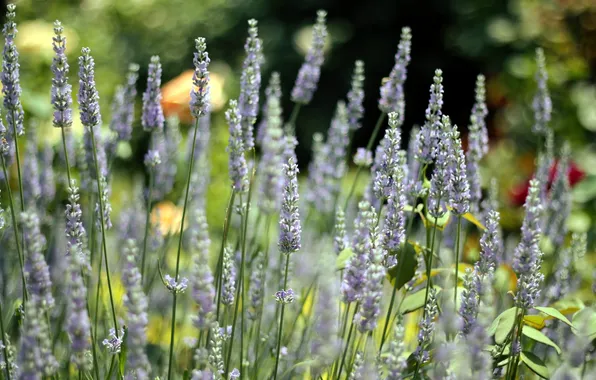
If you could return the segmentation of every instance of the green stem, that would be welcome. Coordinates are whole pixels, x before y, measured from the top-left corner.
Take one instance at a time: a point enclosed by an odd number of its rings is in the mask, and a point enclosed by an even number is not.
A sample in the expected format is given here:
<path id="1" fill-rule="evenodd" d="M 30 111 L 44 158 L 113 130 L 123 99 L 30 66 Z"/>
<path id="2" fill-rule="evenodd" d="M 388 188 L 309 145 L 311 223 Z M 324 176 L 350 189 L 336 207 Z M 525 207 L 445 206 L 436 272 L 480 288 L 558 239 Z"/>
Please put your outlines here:
<path id="1" fill-rule="evenodd" d="M 381 126 L 387 114 L 382 112 L 379 117 L 375 126 L 372 134 L 368 142 L 366 148 L 369 152 L 377 136 Z M 349 201 L 353 194 L 357 185 L 359 176 L 364 166 L 359 166 L 356 173 L 355 177 L 349 192 L 344 205 L 344 211 L 346 210 L 349 204 Z"/>
<path id="2" fill-rule="evenodd" d="M 107 243 L 105 231 L 104 210 L 104 206 L 102 196 L 101 180 L 97 155 L 97 151 L 95 137 L 93 130 L 93 127 L 90 127 L 90 134 L 92 142 L 92 146 L 96 175 L 98 195 L 100 225 L 101 227 L 102 241 L 102 245 L 106 269 L 106 274 L 111 307 L 113 321 L 115 328 L 115 334 L 118 339 L 119 336 L 118 326 L 117 322 L 111 284 L 108 256 L 107 253 Z"/>
<path id="3" fill-rule="evenodd" d="M 460 214 L 458 216 L 457 231 L 456 235 L 455 252 L 455 268 L 454 291 L 454 309 L 457 314 L 457 305 L 456 307 L 457 299 L 458 277 L 459 262 L 460 246 L 460 239 L 462 219 Z"/>
<path id="4" fill-rule="evenodd" d="M 21 273 L 22 282 L 23 290 L 23 297 L 26 302 L 28 299 L 28 293 L 26 285 L 26 279 L 24 269 L 24 260 L 23 253 L 21 249 L 15 208 L 12 192 L 8 178 L 8 173 L 5 161 L 4 155 L 0 154 L 0 158 L 2 163 L 3 172 L 9 198 L 9 202 L 15 240 Z"/>
<path id="5" fill-rule="evenodd" d="M 261 301 L 260 309 L 257 316 L 258 320 L 257 325 L 256 337 L 255 348 L 255 360 L 258 360 L 259 356 L 260 341 L 261 329 L 261 324 L 264 305 Z M 269 245 L 270 235 L 271 215 L 268 215 L 266 219 L 265 232 L 265 241 L 266 241 L 263 265 L 265 265 L 268 263 L 269 255 L 269 251 L 270 243 Z M 265 290 L 265 287 L 267 271 L 265 269 L 263 272 L 263 280 L 261 284 L 261 294 L 263 294 Z M 260 367 L 257 362 L 254 368 L 254 379 L 259 379 L 258 375 Z"/>
<path id="6" fill-rule="evenodd" d="M 344 351 L 342 357 L 341 363 L 337 374 L 336 379 L 340 379 L 341 375 L 346 359 L 349 346 L 353 331 L 354 325 L 355 324 L 351 322 L 350 327 L 345 345 Z M 359 306 L 359 303 L 357 303 L 354 312 L 355 315 L 358 310 Z"/>
<path id="7" fill-rule="evenodd" d="M 66 172 L 68 181 L 68 186 L 70 186 L 71 182 L 71 178 L 70 167 L 67 150 L 67 146 L 65 132 L 64 127 L 61 128 L 61 132 L 62 140 L 63 151 L 65 159 Z"/>
<path id="8" fill-rule="evenodd" d="M 106 378 L 106 380 L 109 380 L 111 377 L 113 370 L 115 362 L 115 359 L 116 355 L 112 355 L 112 357 L 110 363 L 109 369 Z"/>
<path id="9" fill-rule="evenodd" d="M 195 127 L 193 135 L 193 142 L 191 150 L 189 166 L 187 177 L 186 188 L 179 235 L 179 242 L 177 252 L 175 274 L 175 281 L 179 282 L 179 273 L 180 259 L 182 246 L 184 226 L 189 196 L 190 185 L 192 172 L 193 170 L 195 149 L 197 137 L 199 119 L 197 118 L 195 122 Z M 168 380 L 170 380 L 172 375 L 172 367 L 175 332 L 175 325 L 177 297 L 176 290 L 173 294 L 172 317 L 171 328 L 170 347 L 168 369 Z"/>
<path id="10" fill-rule="evenodd" d="M 431 274 L 434 249 L 436 235 L 438 218 L 435 218 L 430 249 L 430 251 L 427 268 L 426 267 L 427 280 L 424 305 L 426 306 L 430 289 L 431 281 Z M 426 315 L 426 307 L 424 307 L 423 315 L 423 319 Z M 440 197 L 437 201 L 439 203 L 440 201 Z M 416 373 L 417 375 L 417 370 Z"/>
<path id="11" fill-rule="evenodd" d="M 216 314 L 216 320 L 219 320 L 220 312 L 220 303 L 222 287 L 223 265 L 223 256 L 229 230 L 229 228 L 236 192 L 232 189 L 227 208 L 226 215 L 224 222 L 224 226 L 222 240 L 216 271 L 216 285 L 217 291 Z"/>
<path id="12" fill-rule="evenodd" d="M 24 198 L 22 177 L 21 170 L 20 157 L 18 141 L 18 136 L 15 122 L 12 123 L 12 129 L 14 138 L 15 152 L 17 167 L 17 171 L 19 187 L 20 197 L 21 211 L 25 211 L 25 202 Z M 17 120 L 14 110 L 11 110 L 13 118 L 13 120 Z"/>
<path id="13" fill-rule="evenodd" d="M 146 206 L 146 210 L 145 227 L 143 243 L 143 248 L 141 256 L 142 257 L 141 262 L 141 281 L 145 280 L 144 272 L 145 274 L 145 268 L 147 245 L 150 226 L 150 220 L 151 208 L 152 196 L 154 184 L 154 178 L 153 169 L 149 169 L 149 189 L 147 201 Z"/>
<path id="14" fill-rule="evenodd" d="M 290 117 L 288 123 L 290 125 L 293 127 L 295 126 L 295 123 L 297 119 L 298 114 L 301 108 L 301 104 L 299 103 L 295 103 Z"/>
<path id="15" fill-rule="evenodd" d="M 279 322 L 279 326 L 277 340 L 276 359 L 275 363 L 274 376 L 274 380 L 277 379 L 277 375 L 279 363 L 280 352 L 284 318 L 285 307 L 285 303 L 282 302 Z M 286 290 L 287 286 L 287 282 L 289 267 L 290 256 L 286 254 L 286 262 L 285 266 L 284 277 L 283 290 Z"/>
<path id="16" fill-rule="evenodd" d="M 7 378 L 9 380 L 11 379 L 10 370 L 8 360 L 9 356 L 8 355 L 8 351 L 5 332 L 4 328 L 3 317 L 2 304 L 0 301 L 0 332 L 2 336 L 3 350 L 5 365 L 5 367 Z"/>
<path id="17" fill-rule="evenodd" d="M 379 349 L 379 353 L 381 353 L 384 343 L 386 339 L 386 335 L 389 324 L 389 322 L 391 318 L 391 314 L 395 299 L 395 298 L 397 291 L 397 282 L 393 287 L 389 307 L 387 311 L 385 322 L 384 326 L 380 345 Z M 399 275 L 400 268 L 398 268 L 398 277 Z M 400 266 L 398 263 L 398 267 L 401 267 Z"/>

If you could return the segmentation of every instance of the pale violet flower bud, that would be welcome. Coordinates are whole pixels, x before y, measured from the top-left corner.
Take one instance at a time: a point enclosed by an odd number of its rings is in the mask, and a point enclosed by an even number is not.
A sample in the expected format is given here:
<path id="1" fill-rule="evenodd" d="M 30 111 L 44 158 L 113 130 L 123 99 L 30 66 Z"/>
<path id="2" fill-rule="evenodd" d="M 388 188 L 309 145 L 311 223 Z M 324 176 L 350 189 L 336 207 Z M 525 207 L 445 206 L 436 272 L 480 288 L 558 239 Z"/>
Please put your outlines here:
<path id="1" fill-rule="evenodd" d="M 115 328 L 110 328 L 109 333 L 109 337 L 103 340 L 102 343 L 109 353 L 113 355 L 120 353 L 123 341 L 124 331 L 122 328 L 120 331 L 120 333 L 117 337 Z"/>
<path id="2" fill-rule="evenodd" d="M 182 278 L 178 281 L 173 278 L 168 274 L 167 273 L 164 277 L 164 283 L 166 287 L 170 292 L 178 294 L 179 293 L 184 293 L 187 288 L 188 284 L 188 279 L 186 278 Z"/>
<path id="3" fill-rule="evenodd" d="M 407 75 L 407 67 L 410 61 L 411 41 L 412 36 L 410 27 L 402 27 L 400 41 L 398 45 L 398 50 L 395 56 L 395 63 L 388 79 L 380 88 L 381 96 L 379 100 L 379 108 L 383 113 L 395 112 L 399 115 L 398 123 L 399 127 L 403 124 L 404 118 L 405 102 L 404 85 Z"/>
<path id="4" fill-rule="evenodd" d="M 286 290 L 283 289 L 275 293 L 275 298 L 276 302 L 283 304 L 293 303 L 296 297 L 294 291 L 290 288 Z"/>
<path id="5" fill-rule="evenodd" d="M 373 162 L 373 158 L 372 153 L 371 151 L 366 149 L 366 148 L 359 147 L 357 150 L 353 160 L 355 165 L 360 166 L 367 167 L 371 166 Z"/>

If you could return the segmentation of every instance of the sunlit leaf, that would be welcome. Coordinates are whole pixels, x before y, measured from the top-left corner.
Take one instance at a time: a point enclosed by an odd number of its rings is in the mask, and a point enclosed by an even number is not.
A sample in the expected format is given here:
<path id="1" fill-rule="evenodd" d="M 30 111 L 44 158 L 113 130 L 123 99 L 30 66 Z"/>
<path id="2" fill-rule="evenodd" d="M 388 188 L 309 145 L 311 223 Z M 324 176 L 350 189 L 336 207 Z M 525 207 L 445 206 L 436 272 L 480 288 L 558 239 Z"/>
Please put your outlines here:
<path id="1" fill-rule="evenodd" d="M 520 354 L 521 361 L 536 374 L 543 378 L 548 379 L 550 376 L 548 369 L 542 360 L 533 353 L 528 351 L 522 351 Z"/>
<path id="2" fill-rule="evenodd" d="M 541 329 L 545 327 L 545 324 L 546 318 L 540 315 L 527 315 L 525 316 L 524 317 L 524 324 L 528 326 L 530 326 L 536 329 Z"/>
<path id="3" fill-rule="evenodd" d="M 554 308 L 550 307 L 544 307 L 536 306 L 535 309 L 540 311 L 554 318 L 559 320 L 572 327 L 573 327 L 571 322 L 558 310 Z"/>
<path id="4" fill-rule="evenodd" d="M 592 337 L 596 336 L 596 312 L 593 307 L 586 307 L 576 313 L 573 317 L 573 325 L 577 328 L 572 330 L 578 335 Z"/>
<path id="5" fill-rule="evenodd" d="M 337 256 L 336 261 L 336 269 L 339 270 L 344 269 L 348 260 L 354 255 L 354 253 L 351 248 L 348 247 L 341 251 L 339 255 Z"/>
<path id="6" fill-rule="evenodd" d="M 400 307 L 399 312 L 403 314 L 406 314 L 421 308 L 424 306 L 426 293 L 426 289 L 422 289 L 407 296 L 403 301 Z M 432 286 L 437 290 L 437 295 L 441 289 L 439 286 Z"/>
<path id="7" fill-rule="evenodd" d="M 499 315 L 493 322 L 489 330 L 489 334 L 492 335 L 494 334 L 496 343 L 501 344 L 505 341 L 511 330 L 512 330 L 516 320 L 516 307 L 511 308 L 506 310 Z"/>
<path id="8" fill-rule="evenodd" d="M 400 289 L 409 281 L 414 277 L 417 264 L 416 255 L 416 247 L 407 242 L 405 245 L 403 250 L 397 254 L 398 260 L 398 264 L 387 272 L 387 276 L 391 284 L 399 289 Z"/>
<path id="9" fill-rule="evenodd" d="M 549 338 L 541 332 L 529 326 L 522 326 L 522 334 L 536 341 L 552 347 L 556 350 L 558 354 L 561 354 L 561 350 L 559 346 Z"/>

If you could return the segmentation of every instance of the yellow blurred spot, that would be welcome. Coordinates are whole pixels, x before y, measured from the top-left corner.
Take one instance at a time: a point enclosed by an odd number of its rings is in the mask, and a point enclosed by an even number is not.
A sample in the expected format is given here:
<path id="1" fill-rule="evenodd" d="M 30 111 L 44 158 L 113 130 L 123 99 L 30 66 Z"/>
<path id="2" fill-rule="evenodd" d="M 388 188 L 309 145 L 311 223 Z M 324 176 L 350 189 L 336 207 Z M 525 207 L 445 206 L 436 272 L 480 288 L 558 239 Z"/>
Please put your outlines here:
<path id="1" fill-rule="evenodd" d="M 164 236 L 170 234 L 176 234 L 180 232 L 180 227 L 182 219 L 182 209 L 170 201 L 162 201 L 154 206 L 152 210 L 150 219 L 152 224 L 158 226 L 161 232 Z"/>
<path id="2" fill-rule="evenodd" d="M 20 22 L 18 26 L 19 32 L 15 40 L 17 47 L 21 53 L 37 55 L 50 59 L 54 54 L 52 44 L 52 39 L 54 35 L 53 24 L 42 20 L 32 20 L 28 21 Z M 78 46 L 78 36 L 72 29 L 65 28 L 63 35 L 67 38 L 67 54 Z"/>
<path id="3" fill-rule="evenodd" d="M 166 116 L 176 116 L 184 123 L 191 123 L 193 120 L 191 115 L 189 106 L 190 98 L 190 93 L 193 86 L 192 79 L 194 74 L 194 70 L 187 70 L 165 84 L 162 88 L 162 107 Z M 220 110 L 225 104 L 227 99 L 224 93 L 224 85 L 225 81 L 223 76 L 211 70 L 210 75 L 210 95 L 212 110 L 215 111 Z"/>

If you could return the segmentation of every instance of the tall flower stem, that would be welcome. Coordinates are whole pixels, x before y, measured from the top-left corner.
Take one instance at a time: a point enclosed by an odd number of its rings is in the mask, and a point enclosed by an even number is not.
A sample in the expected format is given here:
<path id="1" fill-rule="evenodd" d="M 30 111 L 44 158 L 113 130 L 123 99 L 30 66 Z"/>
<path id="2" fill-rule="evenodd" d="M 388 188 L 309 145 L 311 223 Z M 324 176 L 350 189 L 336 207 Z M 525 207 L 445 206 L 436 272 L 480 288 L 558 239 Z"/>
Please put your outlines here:
<path id="1" fill-rule="evenodd" d="M 276 357 L 274 373 L 274 380 L 277 379 L 277 374 L 278 370 L 280 353 L 281 347 L 281 341 L 282 337 L 283 327 L 285 308 L 285 302 L 282 302 L 279 323 L 277 342 Z M 285 265 L 284 276 L 283 289 L 286 290 L 287 286 L 287 282 L 289 267 L 290 256 L 289 253 L 286 257 L 286 261 Z"/>
<path id="2" fill-rule="evenodd" d="M 379 116 L 379 117 L 375 126 L 372 134 L 366 146 L 366 150 L 370 151 L 375 140 L 380 130 L 380 128 L 387 114 L 383 111 Z M 363 166 L 359 166 L 356 173 L 355 177 L 345 202 L 344 211 L 346 210 L 349 204 L 349 201 L 353 194 L 357 185 L 359 177 L 362 171 Z"/>
<path id="3" fill-rule="evenodd" d="M 60 127 L 61 131 L 62 141 L 63 151 L 65 159 L 66 171 L 68 182 L 68 186 L 70 186 L 71 181 L 71 177 L 70 166 L 68 157 L 67 148 L 66 137 L 64 127 Z"/>
<path id="4" fill-rule="evenodd" d="M 4 359 L 5 363 L 6 376 L 7 380 L 11 380 L 10 370 L 8 362 L 8 351 L 5 332 L 4 330 L 3 315 L 2 307 L 2 303 L 0 301 L 0 332 L 2 336 L 3 354 Z"/>
<path id="5" fill-rule="evenodd" d="M 351 323 L 350 327 L 346 341 L 345 346 L 343 353 L 342 358 L 337 375 L 335 378 L 338 379 L 342 376 L 341 375 L 344 365 L 346 361 L 347 353 L 349 349 L 349 346 L 351 339 L 354 327 L 354 323 Z M 359 303 L 357 303 L 354 312 L 354 316 L 357 312 L 359 307 Z"/>
<path id="6" fill-rule="evenodd" d="M 462 220 L 461 215 L 458 215 L 457 228 L 456 236 L 455 251 L 455 268 L 454 291 L 454 308 L 457 313 L 457 308 L 456 304 L 457 300 L 458 276 L 460 247 L 460 240 Z"/>
<path id="7" fill-rule="evenodd" d="M 24 269 L 24 259 L 20 244 L 16 214 L 13 196 L 8 179 L 8 173 L 4 156 L 0 154 L 0 158 L 2 162 L 2 166 L 3 172 L 8 194 L 11 213 L 11 217 L 13 225 L 15 240 L 21 273 L 23 292 L 23 297 L 24 301 L 28 301 L 28 294 L 26 286 L 26 279 Z M 25 304 L 23 301 L 23 308 Z"/>
<path id="8" fill-rule="evenodd" d="M 199 129 L 199 118 L 196 118 L 193 136 L 193 142 L 191 150 L 185 193 L 182 215 L 182 218 L 180 226 L 179 238 L 176 261 L 175 274 L 174 278 L 177 283 L 179 280 L 179 275 L 180 259 L 182 246 L 184 226 L 189 196 L 191 177 L 193 171 L 194 157 L 197 137 L 197 133 Z M 172 369 L 173 355 L 175 332 L 176 316 L 177 294 L 175 290 L 173 294 L 172 317 L 169 355 L 168 372 L 168 380 L 170 380 L 172 376 Z"/>
<path id="9" fill-rule="evenodd" d="M 146 210 L 145 227 L 143 243 L 143 248 L 141 256 L 141 278 L 144 279 L 145 267 L 146 257 L 147 243 L 148 239 L 150 222 L 151 206 L 153 192 L 154 182 L 154 176 L 153 169 L 150 169 L 149 178 L 149 189 L 148 196 L 146 204 Z"/>
<path id="10" fill-rule="evenodd" d="M 256 332 L 255 353 L 255 357 L 257 361 L 255 367 L 254 374 L 254 378 L 258 379 L 259 366 L 258 364 L 260 343 L 261 325 L 264 305 L 261 301 L 260 309 L 258 313 L 257 327 Z M 266 219 L 265 232 L 265 239 L 266 243 L 264 257 L 264 264 L 269 262 L 270 233 L 271 217 L 269 214 Z M 267 271 L 263 271 L 263 280 L 261 286 L 261 294 L 264 294 L 265 288 Z"/>
<path id="11" fill-rule="evenodd" d="M 434 249 L 436 235 L 438 218 L 435 218 L 430 249 L 429 257 L 426 270 L 427 280 L 424 305 L 426 305 L 428 301 L 428 297 L 430 289 L 431 281 L 431 274 Z M 423 319 L 426 314 L 426 309 L 423 313 Z M 439 201 L 440 203 L 440 198 Z"/>
<path id="12" fill-rule="evenodd" d="M 301 108 L 301 104 L 299 103 L 295 103 L 293 108 L 292 111 L 292 112 L 288 121 L 288 124 L 292 126 L 293 127 L 295 127 L 295 122 L 296 124 L 297 117 Z"/>
<path id="13" fill-rule="evenodd" d="M 18 136 L 15 122 L 12 122 L 12 127 L 14 139 L 15 152 L 17 167 L 17 173 L 19 186 L 20 198 L 21 211 L 25 211 L 25 202 L 24 198 L 22 177 L 21 170 L 20 158 L 18 140 Z M 13 120 L 17 120 L 15 113 L 11 110 L 12 114 Z"/>
<path id="14" fill-rule="evenodd" d="M 102 192 L 98 159 L 97 158 L 97 153 L 95 137 L 93 130 L 91 130 L 90 134 L 92 142 L 92 147 L 94 159 L 94 164 L 96 173 L 98 194 L 99 211 L 100 215 L 99 214 L 102 238 L 102 247 L 105 261 L 107 282 L 110 300 L 112 316 L 116 337 L 119 337 L 118 326 L 116 316 L 111 283 L 109 265 L 107 251 L 107 243 L 105 231 L 104 212 L 104 204 L 101 196 Z"/>
<path id="15" fill-rule="evenodd" d="M 228 204 L 226 211 L 226 216 L 224 222 L 223 234 L 222 239 L 218 261 L 216 271 L 216 287 L 217 291 L 216 314 L 216 320 L 219 320 L 220 312 L 220 303 L 222 286 L 223 266 L 223 256 L 228 234 L 232 211 L 233 209 L 236 192 L 232 189 Z"/>

